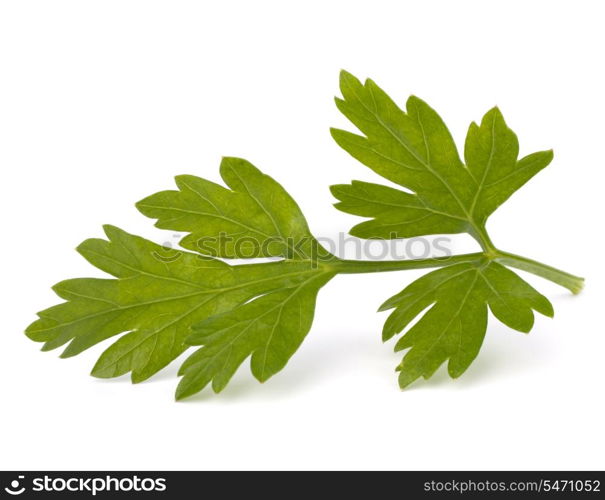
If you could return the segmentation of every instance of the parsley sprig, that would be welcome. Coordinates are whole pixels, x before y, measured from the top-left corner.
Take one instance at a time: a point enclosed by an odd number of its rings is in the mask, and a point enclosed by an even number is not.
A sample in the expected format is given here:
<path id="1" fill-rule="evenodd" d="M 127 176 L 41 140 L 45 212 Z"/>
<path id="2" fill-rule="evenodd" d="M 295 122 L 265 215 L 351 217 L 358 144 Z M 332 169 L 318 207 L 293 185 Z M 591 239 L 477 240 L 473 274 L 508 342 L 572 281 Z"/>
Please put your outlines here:
<path id="1" fill-rule="evenodd" d="M 501 250 L 494 245 L 485 227 L 489 216 L 517 190 L 552 161 L 552 151 L 540 151 L 520 158 L 518 140 L 496 107 L 487 112 L 479 124 L 470 124 L 462 160 L 446 125 L 432 108 L 416 97 L 409 97 L 404 111 L 370 79 L 363 83 L 347 72 L 341 72 L 341 96 L 335 103 L 361 134 L 332 129 L 333 138 L 350 155 L 402 189 L 361 181 L 331 187 L 338 209 L 367 219 L 350 230 L 355 237 L 377 239 L 406 238 L 423 235 L 469 233 L 479 244 L 479 252 L 455 256 L 401 261 L 360 261 L 340 259 L 324 250 L 310 231 L 301 210 L 281 185 L 244 159 L 224 158 L 219 169 L 225 186 L 194 176 L 176 176 L 177 189 L 159 192 L 137 203 L 137 208 L 162 228 L 186 233 L 180 242 L 183 251 L 167 248 L 112 226 L 105 226 L 106 239 L 88 239 L 78 247 L 78 253 L 112 278 L 75 278 L 58 283 L 52 289 L 65 301 L 38 313 L 39 318 L 26 329 L 27 336 L 49 350 L 65 346 L 61 357 L 71 357 L 109 338 L 118 338 L 100 356 L 91 375 L 109 379 L 129 373 L 133 382 L 145 381 L 190 348 L 192 352 L 180 367 L 176 399 L 188 398 L 208 385 L 217 393 L 224 389 L 239 366 L 249 358 L 252 374 L 262 383 L 283 368 L 310 331 L 318 291 L 337 275 L 437 267 L 383 303 L 380 310 L 391 310 L 381 335 L 385 341 L 401 334 L 394 349 L 407 351 L 397 369 L 402 389 L 420 377 L 428 378 L 446 361 L 450 376 L 459 377 L 477 356 L 487 330 L 488 312 L 512 329 L 529 333 L 534 323 L 534 311 L 550 317 L 554 314 L 549 301 L 509 268 L 531 272 L 579 294 L 583 279 L 530 259 Z M 276 261 L 235 265 L 231 260 L 270 256 Z"/>

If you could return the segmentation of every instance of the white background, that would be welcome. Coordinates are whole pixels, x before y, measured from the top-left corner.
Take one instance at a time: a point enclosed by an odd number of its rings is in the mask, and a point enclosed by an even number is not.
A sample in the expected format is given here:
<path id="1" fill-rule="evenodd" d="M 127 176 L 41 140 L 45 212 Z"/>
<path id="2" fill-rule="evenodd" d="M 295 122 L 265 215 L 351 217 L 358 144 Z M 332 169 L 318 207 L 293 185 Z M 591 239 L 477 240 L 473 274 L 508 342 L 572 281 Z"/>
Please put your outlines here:
<path id="1" fill-rule="evenodd" d="M 602 2 L 336 1 L 279 2 L 17 1 L 0 3 L 0 164 L 2 195 L 2 331 L 0 335 L 0 469 L 604 469 L 603 393 L 605 342 L 603 327 L 603 182 L 604 98 Z M 177 362 L 149 381 L 133 387 L 126 378 L 101 382 L 87 375 L 106 343 L 70 360 L 58 360 L 59 351 L 44 353 L 21 333 L 38 311 L 58 302 L 49 286 L 68 277 L 101 276 L 72 249 L 84 238 L 101 235 L 101 225 L 109 222 L 162 243 L 170 238 L 134 209 L 133 203 L 152 192 L 172 187 L 172 175 L 191 172 L 217 181 L 221 155 L 244 156 L 282 183 L 300 204 L 313 230 L 320 236 L 348 230 L 357 218 L 333 210 L 328 185 L 356 179 L 379 181 L 378 177 L 338 148 L 328 133 L 329 126 L 349 127 L 332 103 L 341 67 L 361 77 L 371 76 L 402 105 L 410 92 L 421 96 L 440 112 L 460 145 L 470 122 L 497 103 L 520 138 L 522 154 L 553 147 L 556 160 L 492 216 L 489 228 L 496 245 L 588 277 L 585 291 L 577 297 L 536 277 L 527 278 L 554 302 L 556 319 L 538 318 L 530 336 L 517 333 L 492 320 L 481 354 L 462 379 L 450 381 L 444 371 L 400 393 L 393 369 L 401 358 L 379 340 L 385 313 L 375 313 L 378 304 L 421 274 L 414 272 L 337 277 L 320 294 L 313 330 L 284 371 L 262 386 L 253 379 L 246 364 L 219 397 L 207 390 L 187 402 L 173 403 Z M 472 246 L 465 236 L 456 236 L 453 250 L 464 251 Z"/>

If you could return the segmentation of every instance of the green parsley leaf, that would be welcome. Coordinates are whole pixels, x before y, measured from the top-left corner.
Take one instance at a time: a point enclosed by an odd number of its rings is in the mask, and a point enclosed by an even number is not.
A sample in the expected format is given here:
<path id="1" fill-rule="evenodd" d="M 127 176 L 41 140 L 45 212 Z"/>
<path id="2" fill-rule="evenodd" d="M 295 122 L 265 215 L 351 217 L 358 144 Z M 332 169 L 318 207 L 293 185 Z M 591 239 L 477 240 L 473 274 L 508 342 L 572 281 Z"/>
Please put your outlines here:
<path id="1" fill-rule="evenodd" d="M 312 274 L 295 287 L 277 290 L 222 314 L 214 316 L 194 326 L 194 333 L 186 340 L 190 345 L 204 345 L 188 358 L 182 366 L 180 372 L 183 377 L 177 389 L 177 399 L 185 398 L 201 390 L 211 381 L 213 390 L 218 393 L 224 388 L 241 363 L 251 355 L 251 372 L 261 383 L 282 369 L 303 341 L 311 326 L 318 290 L 334 275 L 326 272 Z"/>
<path id="2" fill-rule="evenodd" d="M 428 379 L 442 363 L 449 359 L 448 372 L 452 378 L 459 377 L 477 356 L 486 332 L 488 306 L 494 316 L 509 327 L 522 332 L 530 332 L 534 321 L 532 309 L 552 318 L 554 312 L 549 301 L 513 272 L 499 264 L 482 258 L 476 261 L 452 265 L 432 272 L 415 281 L 383 304 L 381 310 L 394 309 L 384 325 L 383 339 L 388 340 L 408 326 L 411 321 L 423 311 L 430 307 L 396 344 L 396 351 L 410 348 L 399 367 L 399 382 L 402 389 L 421 376 Z"/>
<path id="3" fill-rule="evenodd" d="M 232 231 L 235 226 L 254 228 L 269 235 L 282 256 L 293 256 L 282 261 L 233 266 L 212 257 L 166 248 L 112 226 L 105 226 L 107 239 L 90 239 L 79 245 L 78 250 L 91 264 L 115 277 L 111 279 L 82 278 L 60 282 L 52 288 L 65 302 L 40 312 L 40 318 L 27 328 L 26 333 L 33 341 L 44 342 L 43 351 L 67 345 L 61 357 L 74 356 L 102 341 L 120 334 L 124 334 L 101 355 L 92 372 L 95 377 L 115 377 L 131 372 L 132 382 L 139 382 L 148 378 L 171 362 L 190 346 L 184 341 L 191 333 L 191 326 L 212 317 L 238 320 L 250 310 L 275 302 L 276 317 L 261 314 L 253 324 L 242 327 L 249 337 L 230 332 L 212 338 L 211 346 L 184 364 L 185 381 L 179 390 L 179 398 L 192 393 L 192 386 L 200 388 L 198 370 L 215 378 L 214 389 L 221 390 L 240 363 L 252 354 L 252 372 L 259 380 L 264 381 L 283 367 L 303 340 L 311 325 L 316 292 L 334 275 L 311 259 L 315 242 L 298 207 L 280 185 L 244 160 L 224 159 L 220 170 L 234 192 L 194 176 L 176 178 L 182 192 L 163 192 L 148 198 L 138 205 L 143 211 L 157 213 L 163 227 L 192 231 L 185 243 L 201 237 L 204 225 L 208 222 L 208 234 L 213 237 L 224 231 Z M 258 330 L 269 321 L 275 322 L 274 332 L 268 337 Z M 266 248 L 266 240 L 256 238 L 258 248 Z M 248 242 L 252 240 L 251 229 L 243 234 Z M 206 196 L 212 208 L 202 207 Z M 205 209 L 211 216 L 199 215 Z M 192 342 L 200 341 L 197 333 Z"/>
<path id="4" fill-rule="evenodd" d="M 296 259 L 309 259 L 318 245 L 308 229 L 307 223 L 297 204 L 276 181 L 261 172 L 248 161 L 237 158 L 223 158 L 219 171 L 229 189 L 202 178 L 186 175 L 175 177 L 179 191 L 161 191 L 137 203 L 137 208 L 146 216 L 157 219 L 156 226 L 163 229 L 182 231 L 190 233 L 179 243 L 183 247 L 203 254 L 225 258 L 282 257 Z"/>
<path id="5" fill-rule="evenodd" d="M 486 113 L 480 125 L 472 123 L 468 132 L 465 147 L 466 167 L 461 161 L 450 133 L 439 115 L 422 100 L 412 95 L 408 100 L 405 111 L 399 108 L 387 94 L 369 78 L 364 84 L 344 70 L 341 74 L 340 86 L 343 98 L 336 98 L 337 108 L 365 135 L 359 135 L 337 129 L 331 131 L 336 142 L 351 155 L 383 177 L 413 192 L 410 193 L 370 183 L 354 182 L 350 185 L 332 186 L 332 193 L 341 201 L 335 206 L 344 212 L 373 218 L 351 229 L 351 234 L 365 238 L 403 238 L 431 234 L 448 234 L 468 232 L 485 247 L 489 244 L 485 230 L 485 222 L 491 213 L 552 160 L 552 151 L 537 152 L 518 160 L 518 143 L 516 135 L 508 128 L 499 110 L 494 108 Z"/>

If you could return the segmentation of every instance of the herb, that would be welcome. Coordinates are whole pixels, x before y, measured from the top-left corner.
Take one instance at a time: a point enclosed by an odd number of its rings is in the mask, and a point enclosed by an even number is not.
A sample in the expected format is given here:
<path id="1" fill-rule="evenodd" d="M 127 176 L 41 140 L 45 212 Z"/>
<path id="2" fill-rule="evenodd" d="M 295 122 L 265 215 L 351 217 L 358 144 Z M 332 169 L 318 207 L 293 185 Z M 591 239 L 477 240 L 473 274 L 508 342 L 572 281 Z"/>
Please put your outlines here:
<path id="1" fill-rule="evenodd" d="M 383 177 L 411 191 L 406 192 L 385 186 L 357 181 L 332 187 L 332 193 L 341 201 L 334 206 L 345 212 L 371 218 L 353 228 L 350 234 L 364 238 L 401 238 L 434 234 L 467 233 L 477 240 L 484 253 L 474 262 L 452 265 L 424 276 L 384 303 L 380 310 L 394 309 L 383 328 L 383 339 L 387 340 L 399 333 L 427 307 L 432 306 L 396 344 L 396 351 L 410 348 L 398 368 L 400 387 L 405 387 L 421 376 L 428 379 L 442 363 L 449 359 L 448 372 L 454 378 L 460 376 L 477 356 L 486 331 L 488 306 L 495 317 L 510 327 L 522 332 L 529 332 L 533 325 L 533 310 L 552 317 L 554 313 L 549 301 L 502 264 L 528 271 L 553 281 L 578 294 L 582 287 L 583 280 L 526 258 L 498 250 L 493 244 L 485 228 L 488 217 L 519 188 L 552 161 L 553 151 L 537 152 L 518 159 L 519 145 L 515 133 L 508 128 L 500 111 L 495 107 L 485 114 L 480 124 L 471 123 L 465 141 L 463 165 L 450 133 L 439 115 L 421 99 L 411 95 L 406 104 L 406 111 L 401 110 L 386 93 L 369 78 L 364 84 L 344 70 L 339 81 L 343 99 L 336 98 L 337 107 L 364 135 L 333 129 L 332 136 L 343 149 Z"/>
<path id="2" fill-rule="evenodd" d="M 395 308 L 387 320 L 383 330 L 383 339 L 387 340 L 403 330 L 411 320 L 429 306 L 434 305 L 396 344 L 396 351 L 411 348 L 398 368 L 400 372 L 399 382 L 402 389 L 421 376 L 429 378 L 442 363 L 449 359 L 448 370 L 451 377 L 458 377 L 465 371 L 477 355 L 486 332 L 488 305 L 495 317 L 508 326 L 522 332 L 530 332 L 534 320 L 532 309 L 550 317 L 554 314 L 550 302 L 514 273 L 496 262 L 482 259 L 478 261 L 454 265 L 432 272 L 417 280 L 384 303 L 380 310 Z"/>
<path id="3" fill-rule="evenodd" d="M 181 241 L 184 247 L 216 249 L 216 256 L 284 256 L 283 261 L 233 266 L 215 258 L 195 253 L 167 249 L 111 226 L 104 227 L 108 240 L 90 239 L 81 244 L 77 250 L 92 264 L 117 279 L 73 279 L 58 283 L 53 289 L 65 302 L 39 313 L 40 318 L 25 331 L 32 340 L 43 342 L 45 351 L 68 344 L 61 357 L 71 357 L 108 338 L 126 332 L 101 355 L 92 372 L 95 377 L 110 378 L 131 372 L 132 382 L 142 382 L 167 365 L 192 345 L 205 345 L 183 363 L 177 397 L 184 397 L 198 391 L 211 381 L 215 391 L 220 391 L 243 361 L 252 354 L 252 373 L 263 382 L 283 367 L 301 343 L 310 328 L 317 291 L 335 274 L 328 267 L 315 265 L 311 253 L 315 242 L 298 207 L 282 187 L 245 160 L 225 157 L 221 165 L 221 175 L 231 190 L 197 177 L 177 176 L 178 191 L 160 192 L 138 203 L 137 207 L 145 214 L 158 218 L 157 226 L 191 232 Z M 222 232 L 222 241 L 231 242 L 230 237 L 239 231 L 245 236 L 234 240 L 261 244 L 243 252 L 244 245 L 220 245 L 211 236 Z"/>
<path id="4" fill-rule="evenodd" d="M 409 349 L 398 368 L 401 388 L 421 377 L 429 378 L 446 360 L 451 377 L 461 376 L 478 354 L 486 331 L 488 312 L 513 329 L 527 333 L 533 326 L 533 311 L 552 317 L 552 304 L 506 266 L 528 271 L 579 293 L 584 280 L 529 259 L 496 249 L 484 226 L 492 212 L 553 159 L 551 151 L 538 152 L 518 159 L 518 141 L 496 107 L 488 112 L 479 125 L 470 124 L 462 163 L 448 129 L 436 112 L 418 98 L 410 97 L 405 113 L 370 79 L 363 83 L 344 71 L 341 76 L 342 99 L 336 99 L 338 108 L 364 135 L 334 129 L 331 133 L 340 146 L 377 173 L 408 191 L 360 181 L 331 187 L 341 211 L 369 218 L 350 231 L 361 238 L 405 238 L 422 235 L 468 233 L 479 242 L 481 252 L 441 258 L 381 262 L 344 260 L 328 253 L 314 238 L 298 205 L 278 183 L 242 158 L 224 158 L 219 169 L 227 188 L 196 176 L 176 176 L 177 190 L 159 192 L 137 203 L 138 210 L 157 221 L 156 227 L 187 233 L 179 243 L 184 250 L 166 248 L 112 226 L 105 226 L 106 239 L 86 239 L 77 251 L 93 265 L 114 277 L 110 279 L 85 278 L 62 281 L 52 288 L 65 302 L 40 312 L 39 318 L 26 329 L 27 336 L 49 350 L 64 346 L 62 357 L 74 356 L 104 340 L 123 334 L 102 353 L 91 374 L 105 379 L 130 373 L 133 383 L 146 380 L 192 346 L 198 346 L 180 367 L 176 399 L 191 396 L 210 384 L 216 393 L 224 389 L 239 366 L 249 357 L 252 373 L 261 383 L 282 369 L 310 331 L 318 290 L 337 274 L 376 272 L 437 267 L 385 302 L 380 310 L 393 309 L 383 328 L 384 341 L 402 332 L 419 314 L 423 316 L 397 341 L 395 350 Z M 232 265 L 225 261 L 257 257 L 278 258 L 272 262 Z"/>

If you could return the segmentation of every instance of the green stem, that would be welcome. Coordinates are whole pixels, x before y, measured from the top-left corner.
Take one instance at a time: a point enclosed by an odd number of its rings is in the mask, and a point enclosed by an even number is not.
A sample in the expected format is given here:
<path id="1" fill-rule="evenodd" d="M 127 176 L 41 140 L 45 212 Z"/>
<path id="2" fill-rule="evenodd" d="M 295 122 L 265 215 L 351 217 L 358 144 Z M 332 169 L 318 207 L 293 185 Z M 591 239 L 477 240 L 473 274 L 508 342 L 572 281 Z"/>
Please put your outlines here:
<path id="1" fill-rule="evenodd" d="M 486 255 L 490 256 L 494 256 L 496 249 L 489 236 L 484 226 L 478 226 L 473 223 L 470 228 L 469 233 L 479 244 L 483 250 Z"/>
<path id="2" fill-rule="evenodd" d="M 566 272 L 530 259 L 496 249 L 492 247 L 489 252 L 464 254 L 460 255 L 434 258 L 392 261 L 367 261 L 338 259 L 330 262 L 327 266 L 337 273 L 346 274 L 373 273 L 415 269 L 436 268 L 466 262 L 474 262 L 484 259 L 493 260 L 507 266 L 529 272 L 546 279 L 566 288 L 576 295 L 583 289 L 584 279 Z"/>
<path id="3" fill-rule="evenodd" d="M 518 269 L 529 272 L 549 280 L 562 286 L 570 290 L 573 294 L 577 294 L 582 290 L 584 283 L 584 278 L 579 277 L 531 259 L 506 252 L 497 250 L 494 260 L 502 264 Z"/>
<path id="4" fill-rule="evenodd" d="M 460 255 L 423 259 L 402 260 L 394 261 L 376 261 L 344 260 L 340 259 L 329 264 L 332 269 L 337 272 L 343 274 L 372 273 L 416 269 L 441 267 L 464 262 L 470 262 L 479 260 L 485 255 L 482 253 L 473 253 Z"/>

